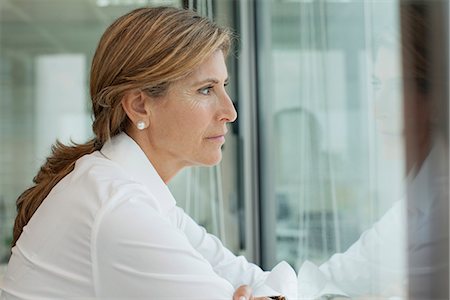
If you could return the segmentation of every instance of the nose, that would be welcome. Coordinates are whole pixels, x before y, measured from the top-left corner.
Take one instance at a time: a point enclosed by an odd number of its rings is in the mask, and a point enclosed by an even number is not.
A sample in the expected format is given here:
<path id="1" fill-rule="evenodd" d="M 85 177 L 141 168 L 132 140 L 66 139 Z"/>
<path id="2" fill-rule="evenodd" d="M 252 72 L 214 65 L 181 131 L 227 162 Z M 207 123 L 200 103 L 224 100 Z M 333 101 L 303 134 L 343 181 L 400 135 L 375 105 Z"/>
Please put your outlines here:
<path id="1" fill-rule="evenodd" d="M 233 122 L 235 121 L 237 117 L 237 113 L 236 111 L 233 102 L 225 90 L 220 100 L 221 103 L 221 107 L 219 117 L 220 121 L 227 122 Z"/>

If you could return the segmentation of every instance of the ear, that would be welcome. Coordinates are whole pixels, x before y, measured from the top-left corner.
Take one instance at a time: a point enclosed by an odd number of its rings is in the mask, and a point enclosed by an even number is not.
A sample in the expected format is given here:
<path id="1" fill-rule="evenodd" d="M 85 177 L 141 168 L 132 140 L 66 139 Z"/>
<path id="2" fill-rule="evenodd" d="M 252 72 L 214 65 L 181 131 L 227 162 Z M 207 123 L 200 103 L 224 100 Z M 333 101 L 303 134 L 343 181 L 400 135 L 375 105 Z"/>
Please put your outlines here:
<path id="1" fill-rule="evenodd" d="M 143 121 L 144 127 L 139 129 L 142 129 L 148 127 L 150 122 L 150 112 L 149 97 L 145 95 L 146 94 L 139 90 L 135 90 L 126 92 L 121 101 L 122 106 L 129 119 L 132 123 L 134 128 L 138 128 L 138 124 L 142 126 Z"/>

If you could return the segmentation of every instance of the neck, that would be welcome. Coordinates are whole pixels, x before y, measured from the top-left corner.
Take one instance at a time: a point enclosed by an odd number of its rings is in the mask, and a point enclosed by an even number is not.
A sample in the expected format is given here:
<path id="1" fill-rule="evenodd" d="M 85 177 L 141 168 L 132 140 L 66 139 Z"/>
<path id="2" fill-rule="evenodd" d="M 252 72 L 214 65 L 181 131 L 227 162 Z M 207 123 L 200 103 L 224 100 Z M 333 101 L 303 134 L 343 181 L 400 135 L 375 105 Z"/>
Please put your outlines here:
<path id="1" fill-rule="evenodd" d="M 132 129 L 125 131 L 139 146 L 153 166 L 165 184 L 169 184 L 169 181 L 185 166 L 171 158 L 169 154 L 161 153 L 156 150 L 158 149 L 153 149 L 149 140 L 147 136 L 144 132 Z"/>
<path id="2" fill-rule="evenodd" d="M 148 151 L 144 151 L 147 157 L 165 184 L 168 184 L 171 179 L 183 168 L 181 167 L 176 167 L 178 166 L 168 164 L 165 160 L 157 159 L 155 155 L 149 155 Z"/>

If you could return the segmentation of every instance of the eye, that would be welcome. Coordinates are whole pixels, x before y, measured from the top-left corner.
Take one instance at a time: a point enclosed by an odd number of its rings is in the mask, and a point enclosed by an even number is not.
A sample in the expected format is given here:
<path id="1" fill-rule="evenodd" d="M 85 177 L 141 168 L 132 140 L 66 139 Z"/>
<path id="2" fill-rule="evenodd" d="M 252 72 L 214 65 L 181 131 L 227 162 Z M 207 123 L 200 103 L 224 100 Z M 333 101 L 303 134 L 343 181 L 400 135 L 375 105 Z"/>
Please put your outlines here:
<path id="1" fill-rule="evenodd" d="M 212 87 L 213 88 L 212 86 L 207 86 L 209 87 L 205 87 L 198 90 L 199 93 L 203 95 L 209 95 L 211 91 Z"/>
<path id="2" fill-rule="evenodd" d="M 379 91 L 381 89 L 382 85 L 381 81 L 379 79 L 375 78 L 372 79 L 372 84 L 373 88 L 375 91 Z"/>

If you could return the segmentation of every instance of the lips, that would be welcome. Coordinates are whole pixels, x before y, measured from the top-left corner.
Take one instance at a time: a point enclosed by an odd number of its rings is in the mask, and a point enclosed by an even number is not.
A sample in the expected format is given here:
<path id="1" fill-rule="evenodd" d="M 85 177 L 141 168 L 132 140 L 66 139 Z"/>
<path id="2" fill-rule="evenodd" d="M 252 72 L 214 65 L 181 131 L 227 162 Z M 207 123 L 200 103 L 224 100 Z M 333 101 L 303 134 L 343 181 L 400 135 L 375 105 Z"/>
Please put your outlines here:
<path id="1" fill-rule="evenodd" d="M 210 136 L 206 138 L 206 140 L 211 142 L 216 143 L 222 144 L 225 143 L 225 137 L 226 131 L 225 133 L 221 133 L 213 134 Z"/>
<path id="2" fill-rule="evenodd" d="M 216 139 L 224 137 L 224 136 L 222 133 L 221 135 L 213 136 L 206 138 L 209 139 Z"/>
<path id="3" fill-rule="evenodd" d="M 224 137 L 227 133 L 227 131 L 223 133 L 214 134 L 206 138 L 209 139 L 217 139 L 224 138 Z"/>

